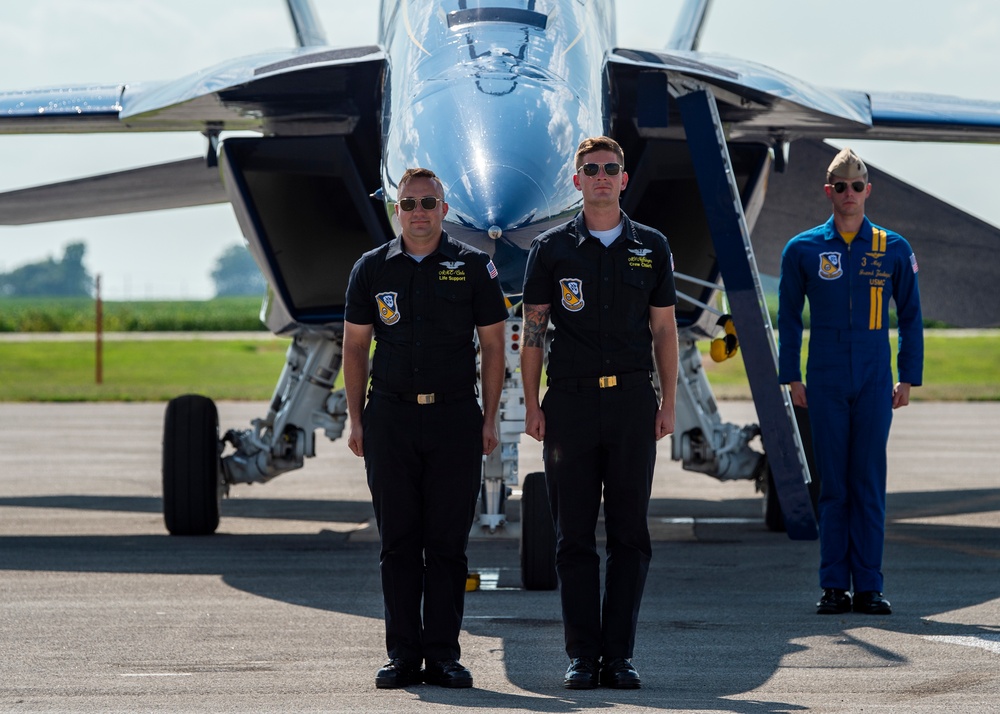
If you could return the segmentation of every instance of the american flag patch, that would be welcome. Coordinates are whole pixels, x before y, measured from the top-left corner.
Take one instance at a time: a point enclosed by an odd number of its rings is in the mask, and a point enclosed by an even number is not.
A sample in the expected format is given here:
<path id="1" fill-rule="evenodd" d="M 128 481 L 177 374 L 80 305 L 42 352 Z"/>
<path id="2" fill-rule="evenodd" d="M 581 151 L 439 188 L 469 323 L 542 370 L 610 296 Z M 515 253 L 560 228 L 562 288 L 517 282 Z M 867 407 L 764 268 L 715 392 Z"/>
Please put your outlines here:
<path id="1" fill-rule="evenodd" d="M 916 273 L 918 272 L 918 266 L 916 258 L 915 253 L 911 253 L 910 260 L 913 272 Z"/>
<path id="2" fill-rule="evenodd" d="M 488 272 L 492 280 L 498 277 L 498 272 L 492 260 L 490 260 L 487 265 Z"/>

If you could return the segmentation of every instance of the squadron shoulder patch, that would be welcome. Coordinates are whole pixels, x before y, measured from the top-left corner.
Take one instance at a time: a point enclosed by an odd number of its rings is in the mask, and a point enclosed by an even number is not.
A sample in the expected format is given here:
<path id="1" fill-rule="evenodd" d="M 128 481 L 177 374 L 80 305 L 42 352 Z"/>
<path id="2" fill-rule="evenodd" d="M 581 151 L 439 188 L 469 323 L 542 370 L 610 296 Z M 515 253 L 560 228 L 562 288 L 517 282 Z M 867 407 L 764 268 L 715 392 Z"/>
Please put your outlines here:
<path id="1" fill-rule="evenodd" d="M 379 309 L 379 315 L 384 324 L 388 325 L 392 325 L 399 321 L 401 317 L 398 307 L 397 300 L 397 292 L 383 292 L 375 296 Z"/>
<path id="2" fill-rule="evenodd" d="M 820 260 L 819 277 L 825 280 L 831 280 L 839 278 L 843 275 L 842 264 L 842 255 L 838 252 L 826 252 L 819 255 Z"/>
<path id="3" fill-rule="evenodd" d="M 583 296 L 583 280 L 576 278 L 564 278 L 559 281 L 562 292 L 562 304 L 568 311 L 573 312 L 579 311 L 584 307 L 585 303 Z"/>

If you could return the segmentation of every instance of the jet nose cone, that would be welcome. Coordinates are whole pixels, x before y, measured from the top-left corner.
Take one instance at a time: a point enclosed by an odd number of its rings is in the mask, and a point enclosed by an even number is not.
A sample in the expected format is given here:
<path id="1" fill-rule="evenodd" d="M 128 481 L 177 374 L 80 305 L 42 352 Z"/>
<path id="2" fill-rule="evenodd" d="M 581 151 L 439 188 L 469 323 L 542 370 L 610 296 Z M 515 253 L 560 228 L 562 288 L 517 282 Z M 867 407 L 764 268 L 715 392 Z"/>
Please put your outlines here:
<path id="1" fill-rule="evenodd" d="M 547 194 L 538 183 L 524 171 L 509 166 L 493 165 L 464 172 L 450 185 L 448 191 L 449 217 L 456 219 L 468 228 L 484 231 L 495 237 L 547 218 L 551 215 L 551 207 Z"/>

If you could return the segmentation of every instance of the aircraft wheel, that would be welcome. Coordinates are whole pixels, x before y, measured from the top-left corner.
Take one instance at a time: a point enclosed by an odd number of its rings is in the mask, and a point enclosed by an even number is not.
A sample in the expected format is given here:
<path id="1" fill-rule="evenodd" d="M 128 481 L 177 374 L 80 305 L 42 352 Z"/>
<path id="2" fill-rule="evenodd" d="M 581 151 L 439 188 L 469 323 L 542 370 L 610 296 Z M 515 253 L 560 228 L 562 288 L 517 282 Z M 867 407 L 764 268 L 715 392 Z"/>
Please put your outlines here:
<path id="1" fill-rule="evenodd" d="M 818 520 L 818 504 L 821 486 L 821 481 L 819 473 L 816 467 L 812 445 L 811 427 L 808 409 L 795 406 L 794 412 L 803 446 L 811 479 L 808 488 L 814 514 Z M 783 515 L 771 472 L 767 464 L 762 463 L 763 472 L 761 476 L 761 489 L 764 495 L 763 512 L 765 523 L 768 529 L 777 532 L 782 532 L 786 531 Z"/>
<path id="2" fill-rule="evenodd" d="M 818 520 L 818 503 L 820 491 L 821 478 L 815 463 L 811 431 L 811 426 L 808 409 L 795 406 L 794 410 L 807 461 L 811 479 L 809 486 L 808 486 L 814 513 Z"/>
<path id="3" fill-rule="evenodd" d="M 773 476 L 764 456 L 762 481 L 763 499 L 763 515 L 766 527 L 770 530 L 776 532 L 785 532 L 785 524 Z"/>
<path id="4" fill-rule="evenodd" d="M 223 485 L 220 459 L 218 415 L 214 402 L 207 397 L 196 395 L 184 395 L 171 400 L 167 405 L 165 417 L 162 460 L 163 510 L 167 530 L 172 535 L 208 535 L 214 533 L 219 524 Z"/>
<path id="5" fill-rule="evenodd" d="M 526 590 L 552 590 L 557 588 L 557 578 L 555 566 L 556 548 L 556 540 L 555 531 L 549 506 L 544 473 L 534 472 L 526 475 L 523 481 L 521 503 L 521 525 L 520 556 L 522 584 Z"/>
<path id="6" fill-rule="evenodd" d="M 762 485 L 762 490 L 764 495 L 763 504 L 763 514 L 766 526 L 770 531 L 781 532 L 786 531 L 783 515 L 772 475 L 769 468 L 766 468 L 766 477 Z M 814 514 L 818 517 L 818 504 L 820 489 L 820 479 L 818 475 L 813 475 L 808 488 Z"/>

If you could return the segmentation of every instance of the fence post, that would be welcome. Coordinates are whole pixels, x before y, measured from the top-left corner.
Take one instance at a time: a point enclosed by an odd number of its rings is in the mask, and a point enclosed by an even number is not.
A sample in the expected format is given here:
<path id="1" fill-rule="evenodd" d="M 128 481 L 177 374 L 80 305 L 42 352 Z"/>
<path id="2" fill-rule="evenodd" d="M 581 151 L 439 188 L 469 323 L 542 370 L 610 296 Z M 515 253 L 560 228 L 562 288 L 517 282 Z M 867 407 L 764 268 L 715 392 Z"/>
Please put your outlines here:
<path id="1" fill-rule="evenodd" d="M 101 277 L 99 273 L 96 277 L 96 314 L 95 319 L 96 341 L 96 384 L 101 385 L 103 382 L 103 309 L 101 293 Z"/>

